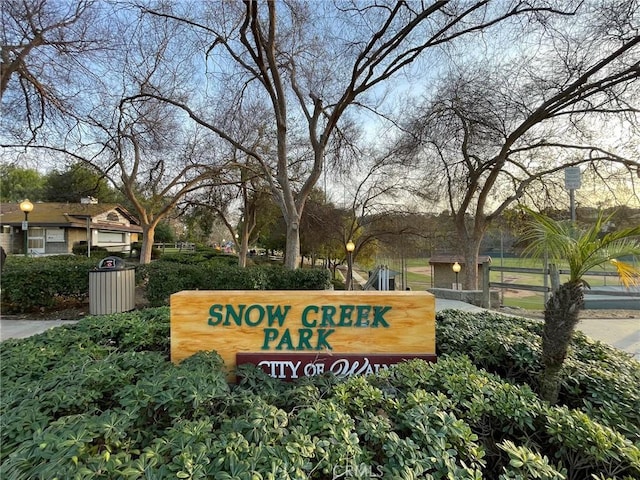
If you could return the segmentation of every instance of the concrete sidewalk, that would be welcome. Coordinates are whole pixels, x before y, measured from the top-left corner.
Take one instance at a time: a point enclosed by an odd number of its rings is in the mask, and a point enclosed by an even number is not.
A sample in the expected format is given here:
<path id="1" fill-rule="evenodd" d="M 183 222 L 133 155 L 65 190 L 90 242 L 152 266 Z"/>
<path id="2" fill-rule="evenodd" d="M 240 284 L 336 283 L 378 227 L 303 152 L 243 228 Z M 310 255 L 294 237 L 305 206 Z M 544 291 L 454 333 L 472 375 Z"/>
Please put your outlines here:
<path id="1" fill-rule="evenodd" d="M 26 338 L 33 335 L 45 332 L 47 330 L 55 327 L 77 323 L 75 320 L 19 320 L 0 318 L 0 342 L 9 339 L 17 339 Z"/>
<path id="2" fill-rule="evenodd" d="M 591 338 L 613 346 L 618 349 L 632 354 L 636 360 L 640 360 L 640 319 L 636 318 L 632 319 L 582 319 L 578 324 L 576 328 L 584 333 Z"/>
<path id="3" fill-rule="evenodd" d="M 606 318 L 606 311 L 603 311 L 603 318 L 597 318 L 581 319 L 576 328 L 592 339 L 600 341 L 633 355 L 635 359 L 640 360 L 640 318 Z M 482 311 L 484 308 L 479 307 L 455 300 L 446 300 L 436 298 L 436 311 L 447 309 L 455 309 L 476 312 Z M 513 314 L 522 317 L 523 315 Z"/>
<path id="4" fill-rule="evenodd" d="M 581 319 L 576 328 L 592 339 L 597 340 L 610 345 L 618 349 L 626 352 L 632 354 L 634 358 L 640 361 L 640 318 L 606 318 L 606 312 L 603 310 L 603 318 L 591 319 Z M 447 309 L 455 309 L 476 312 L 482 311 L 483 309 L 460 301 L 439 299 L 436 298 L 436 311 Z M 515 316 L 524 316 L 515 314 Z"/>
<path id="5" fill-rule="evenodd" d="M 640 360 L 640 319 L 636 318 L 624 319 L 582 319 L 576 328 L 593 339 L 601 341 L 633 355 L 636 359 Z M 55 327 L 77 323 L 75 320 L 20 320 L 8 319 L 0 317 L 0 341 L 12 338 L 16 339 L 29 337 Z M 436 298 L 436 311 L 452 309 L 474 312 L 480 312 L 485 309 L 461 301 L 441 299 Z"/>

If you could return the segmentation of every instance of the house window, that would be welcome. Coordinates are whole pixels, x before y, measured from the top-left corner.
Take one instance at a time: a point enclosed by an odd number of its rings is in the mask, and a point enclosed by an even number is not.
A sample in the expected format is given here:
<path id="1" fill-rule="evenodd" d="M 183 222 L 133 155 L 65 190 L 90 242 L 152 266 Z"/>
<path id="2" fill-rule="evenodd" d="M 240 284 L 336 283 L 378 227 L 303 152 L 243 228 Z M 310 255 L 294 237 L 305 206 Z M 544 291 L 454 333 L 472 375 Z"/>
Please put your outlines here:
<path id="1" fill-rule="evenodd" d="M 121 244 L 125 243 L 124 233 L 120 232 L 98 231 L 98 244 Z"/>
<path id="2" fill-rule="evenodd" d="M 65 240 L 64 235 L 64 231 L 62 228 L 48 229 L 50 228 L 46 229 L 46 242 L 49 243 L 60 242 L 64 243 Z"/>

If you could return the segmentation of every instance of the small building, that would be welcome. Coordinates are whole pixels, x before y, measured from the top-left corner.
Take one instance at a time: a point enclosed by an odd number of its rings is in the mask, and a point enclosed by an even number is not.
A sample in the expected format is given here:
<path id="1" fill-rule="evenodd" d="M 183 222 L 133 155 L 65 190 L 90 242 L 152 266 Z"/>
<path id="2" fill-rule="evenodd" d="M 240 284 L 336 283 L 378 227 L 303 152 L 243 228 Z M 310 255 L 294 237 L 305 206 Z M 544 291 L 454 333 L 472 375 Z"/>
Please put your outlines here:
<path id="1" fill-rule="evenodd" d="M 458 283 L 462 283 L 462 279 L 465 273 L 466 263 L 462 256 L 454 255 L 435 255 L 430 258 L 429 263 L 432 269 L 433 288 L 460 289 L 456 287 L 456 274 L 453 270 L 453 265 L 457 262 L 461 268 L 458 274 Z M 478 278 L 481 279 L 483 275 L 483 269 L 485 264 L 491 264 L 491 256 L 478 256 Z"/>
<path id="2" fill-rule="evenodd" d="M 28 252 L 35 255 L 70 254 L 75 244 L 86 244 L 88 239 L 91 247 L 103 247 L 110 251 L 119 252 L 129 252 L 132 244 L 137 241 L 142 231 L 138 220 L 123 207 L 116 204 L 99 204 L 91 199 L 84 199 L 79 203 L 33 203 L 33 209 L 28 215 Z M 25 214 L 20 209 L 19 203 L 0 203 L 0 222 L 1 228 L 0 243 L 7 253 L 24 254 L 25 244 L 25 233 L 22 229 Z"/>

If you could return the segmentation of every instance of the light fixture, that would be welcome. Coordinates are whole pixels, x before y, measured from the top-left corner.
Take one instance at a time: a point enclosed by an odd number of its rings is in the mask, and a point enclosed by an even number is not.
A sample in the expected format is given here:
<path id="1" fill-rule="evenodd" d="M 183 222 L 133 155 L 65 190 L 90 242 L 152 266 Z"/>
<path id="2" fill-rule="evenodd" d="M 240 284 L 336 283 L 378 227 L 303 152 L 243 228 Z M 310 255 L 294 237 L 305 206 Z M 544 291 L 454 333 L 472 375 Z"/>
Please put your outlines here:
<path id="1" fill-rule="evenodd" d="M 353 241 L 349 240 L 346 245 L 348 269 L 347 274 L 347 281 L 346 290 L 353 290 L 353 253 L 355 249 L 355 245 Z"/>
<path id="2" fill-rule="evenodd" d="M 22 225 L 22 229 L 24 233 L 24 239 L 25 239 L 24 243 L 25 247 L 24 248 L 24 252 L 25 256 L 28 256 L 28 214 L 32 211 L 34 207 L 32 202 L 26 199 L 21 202 L 19 206 L 21 211 L 24 212 L 24 220 Z"/>
<path id="3" fill-rule="evenodd" d="M 454 289 L 458 290 L 460 289 L 458 281 L 458 275 L 461 270 L 461 266 L 457 261 L 452 265 L 452 269 L 455 274 L 455 284 L 456 288 Z"/>
<path id="4" fill-rule="evenodd" d="M 33 209 L 33 203 L 29 201 L 29 199 L 24 199 L 20 204 L 20 210 L 26 214 L 24 215 L 28 215 Z"/>

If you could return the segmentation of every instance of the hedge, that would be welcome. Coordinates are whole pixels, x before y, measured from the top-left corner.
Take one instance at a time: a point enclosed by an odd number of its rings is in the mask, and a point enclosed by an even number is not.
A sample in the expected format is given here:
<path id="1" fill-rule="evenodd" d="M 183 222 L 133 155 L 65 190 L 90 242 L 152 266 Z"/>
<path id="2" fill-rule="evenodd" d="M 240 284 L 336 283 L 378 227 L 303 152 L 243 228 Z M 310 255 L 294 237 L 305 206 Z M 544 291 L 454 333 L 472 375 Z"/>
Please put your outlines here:
<path id="1" fill-rule="evenodd" d="M 124 314 L 88 318 L 73 326 L 61 327 L 27 339 L 0 343 L 0 372 L 2 376 L 0 477 L 4 479 L 168 479 L 172 478 L 247 479 L 423 478 L 428 479 L 631 479 L 640 476 L 640 441 L 635 418 L 620 418 L 620 425 L 606 425 L 600 405 L 608 405 L 602 391 L 636 405 L 639 397 L 628 384 L 640 375 L 640 364 L 604 345 L 575 337 L 568 362 L 582 362 L 585 375 L 572 379 L 564 398 L 590 391 L 588 403 L 551 407 L 539 400 L 532 386 L 513 379 L 525 376 L 516 365 L 527 365 L 520 358 L 525 330 L 533 333 L 537 327 L 528 321 L 491 314 L 459 314 L 451 311 L 438 314 L 438 350 L 449 349 L 433 365 L 415 359 L 371 376 L 344 378 L 326 375 L 286 383 L 270 378 L 251 365 L 240 367 L 240 384 L 228 385 L 217 353 L 199 353 L 176 366 L 169 361 L 169 310 L 163 307 Z M 509 377 L 503 377 L 473 363 L 495 345 L 499 359 L 508 363 Z M 489 331 L 500 332 L 501 341 L 471 340 L 467 327 L 479 334 Z M 608 372 L 606 383 L 595 389 L 586 383 L 600 384 L 601 380 L 585 378 L 599 370 Z M 530 376 L 534 381 L 537 358 L 533 341 L 534 363 Z M 464 350 L 454 351 L 452 345 L 460 345 Z"/>
<path id="2" fill-rule="evenodd" d="M 327 270 L 319 269 L 306 269 L 290 270 L 277 266 L 253 266 L 244 268 L 234 265 L 226 265 L 215 260 L 194 264 L 187 264 L 159 261 L 139 267 L 141 278 L 146 279 L 146 296 L 152 306 L 167 305 L 171 294 L 184 290 L 323 290 L 330 287 L 330 275 Z"/>
<path id="3" fill-rule="evenodd" d="M 152 306 L 167 305 L 171 294 L 187 289 L 213 290 L 217 289 L 264 290 L 282 289 L 287 290 L 322 290 L 330 287 L 330 273 L 321 269 L 302 269 L 291 271 L 279 266 L 266 265 L 243 268 L 237 266 L 237 257 L 206 252 L 206 256 L 198 254 L 171 254 L 161 260 L 155 261 L 150 264 L 136 266 L 136 284 L 145 283 L 146 296 Z M 2 273 L 2 312 L 28 312 L 37 309 L 52 309 L 86 302 L 89 294 L 89 272 L 97 266 L 99 259 L 67 255 L 38 258 L 9 257 Z"/>
<path id="4" fill-rule="evenodd" d="M 28 258 L 12 256 L 8 258 L 2 272 L 2 301 L 3 311 L 13 311 L 24 312 L 39 308 L 54 308 L 63 303 L 80 303 L 88 298 L 89 280 L 89 271 L 95 268 L 97 264 L 97 259 L 67 255 L 37 258 Z"/>

